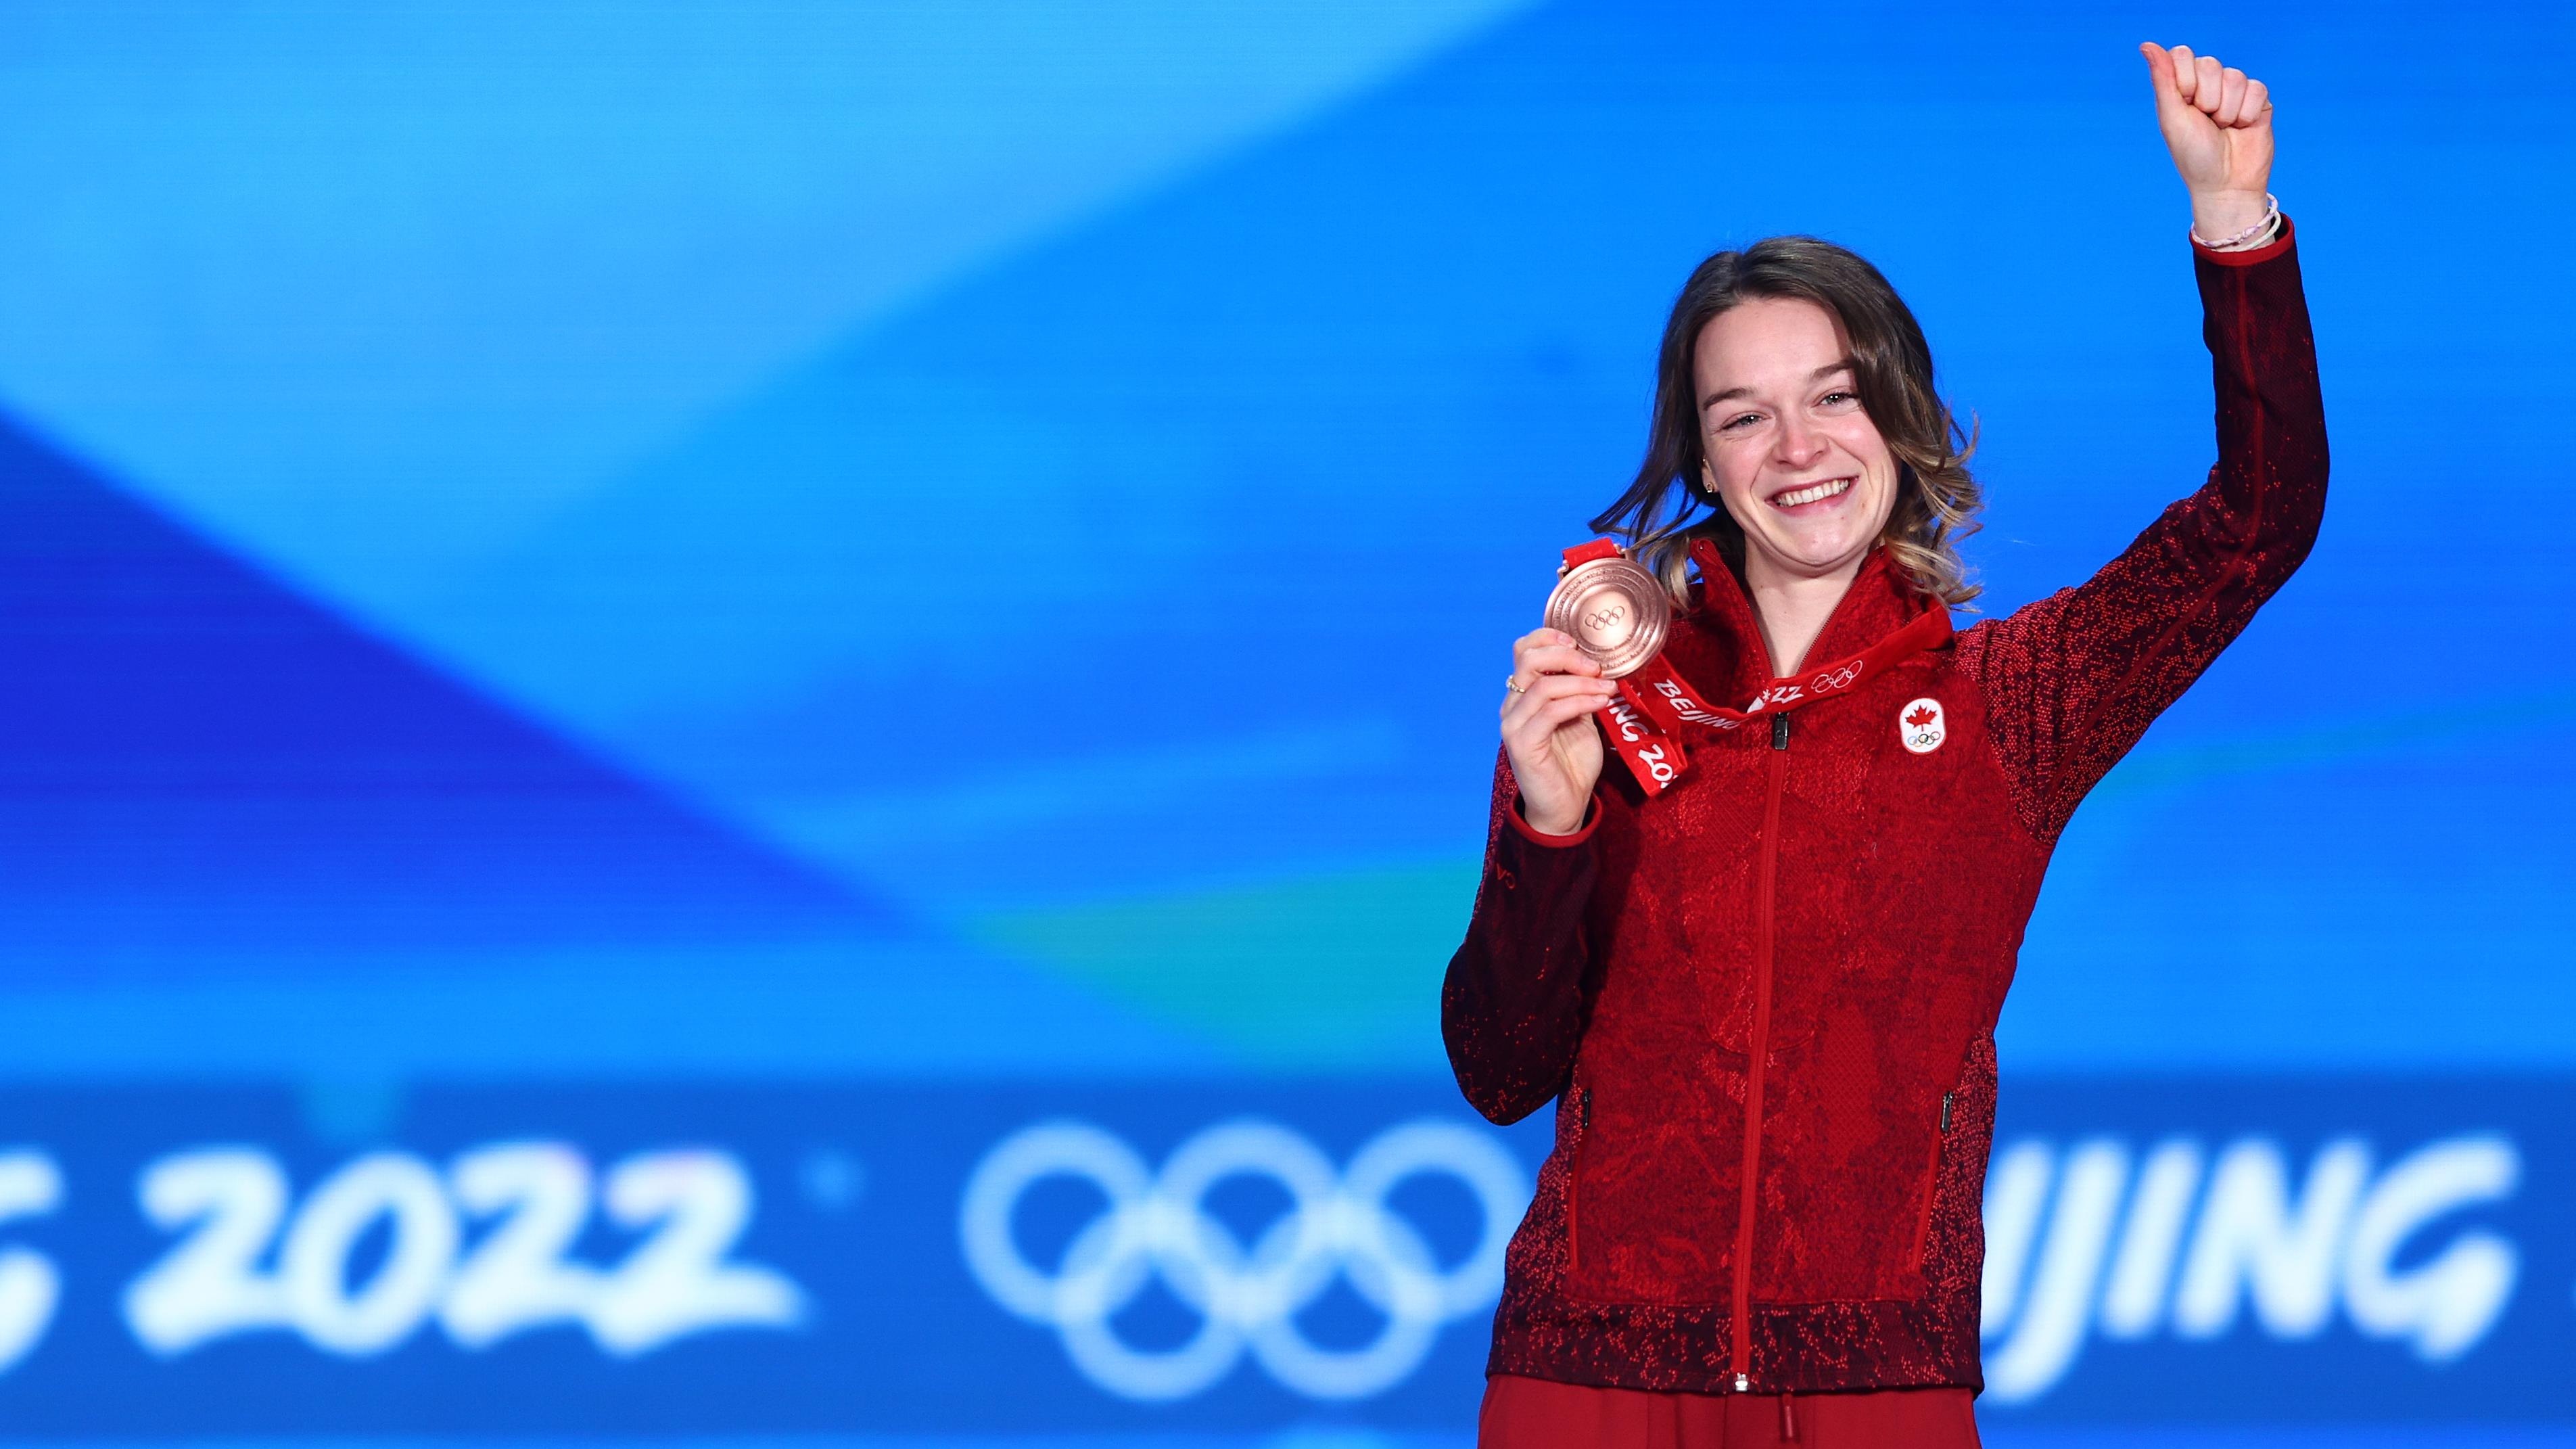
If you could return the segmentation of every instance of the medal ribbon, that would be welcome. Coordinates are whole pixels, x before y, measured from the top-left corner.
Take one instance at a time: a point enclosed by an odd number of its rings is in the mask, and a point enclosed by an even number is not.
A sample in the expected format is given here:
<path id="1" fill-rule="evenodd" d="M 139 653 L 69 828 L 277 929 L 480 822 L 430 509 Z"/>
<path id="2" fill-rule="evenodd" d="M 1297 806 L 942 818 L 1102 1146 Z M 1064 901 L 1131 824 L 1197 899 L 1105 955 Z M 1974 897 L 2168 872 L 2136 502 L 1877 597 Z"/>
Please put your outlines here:
<path id="1" fill-rule="evenodd" d="M 1679 779 L 1689 764 L 1679 736 L 1687 723 L 1725 731 L 1836 694 L 1848 692 L 1900 662 L 1949 639 L 1953 632 L 1947 609 L 1934 606 L 1856 655 L 1774 680 L 1740 708 L 1713 705 L 1675 669 L 1662 651 L 1618 682 L 1621 700 L 1594 712 L 1604 735 L 1649 798 L 1661 793 Z M 1615 543 L 1598 540 L 1565 552 L 1567 567 L 1617 553 Z"/>

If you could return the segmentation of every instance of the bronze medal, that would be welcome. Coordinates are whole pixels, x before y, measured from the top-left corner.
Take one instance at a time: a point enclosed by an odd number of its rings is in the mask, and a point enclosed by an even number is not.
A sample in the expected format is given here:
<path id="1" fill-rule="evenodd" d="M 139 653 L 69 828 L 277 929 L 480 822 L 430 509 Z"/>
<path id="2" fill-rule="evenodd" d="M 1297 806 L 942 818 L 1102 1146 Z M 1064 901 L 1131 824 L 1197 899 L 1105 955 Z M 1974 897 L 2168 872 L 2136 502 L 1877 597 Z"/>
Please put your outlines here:
<path id="1" fill-rule="evenodd" d="M 1580 649 L 1599 664 L 1605 677 L 1622 678 L 1653 658 L 1664 643 L 1671 616 L 1671 604 L 1660 582 L 1646 568 L 1625 557 L 1616 556 L 1589 560 L 1566 572 L 1546 603 L 1544 624 L 1574 637 Z"/>

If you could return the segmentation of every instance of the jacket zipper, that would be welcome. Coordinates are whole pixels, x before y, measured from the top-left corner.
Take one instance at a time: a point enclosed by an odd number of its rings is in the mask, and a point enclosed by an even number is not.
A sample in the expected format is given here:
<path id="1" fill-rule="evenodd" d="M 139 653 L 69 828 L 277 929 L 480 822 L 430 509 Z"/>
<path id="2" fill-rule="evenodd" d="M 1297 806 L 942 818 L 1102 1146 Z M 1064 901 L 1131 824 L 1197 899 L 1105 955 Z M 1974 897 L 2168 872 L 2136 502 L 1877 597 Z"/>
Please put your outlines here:
<path id="1" fill-rule="evenodd" d="M 1758 866 L 1752 1024 L 1749 1044 L 1739 1225 L 1733 1265 L 1730 1365 L 1736 1392 L 1750 1391 L 1750 1279 L 1757 1210 L 1764 1093 L 1773 980 L 1776 881 L 1781 812 L 1792 717 L 1786 712 L 1772 716 L 1771 747 Z"/>
<path id="2" fill-rule="evenodd" d="M 1569 1276 L 1580 1269 L 1579 1201 L 1580 1169 L 1588 1128 L 1591 1093 L 1590 1088 L 1579 1088 L 1576 1094 L 1576 1119 L 1574 1139 L 1567 1171 L 1565 1213 L 1567 1231 Z"/>

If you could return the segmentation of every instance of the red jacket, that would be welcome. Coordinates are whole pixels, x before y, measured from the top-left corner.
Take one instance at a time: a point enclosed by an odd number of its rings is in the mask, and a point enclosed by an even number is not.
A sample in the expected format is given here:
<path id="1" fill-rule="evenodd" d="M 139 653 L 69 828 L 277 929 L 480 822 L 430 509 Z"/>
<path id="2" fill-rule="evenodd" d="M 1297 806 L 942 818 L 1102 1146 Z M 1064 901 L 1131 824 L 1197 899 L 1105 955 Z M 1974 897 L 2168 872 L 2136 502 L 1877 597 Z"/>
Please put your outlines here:
<path id="1" fill-rule="evenodd" d="M 1529 831 L 1502 769 L 1477 907 L 1443 987 L 1443 1031 L 1459 1085 L 1482 1114 L 1508 1124 L 1557 1099 L 1555 1145 L 1510 1252 L 1489 1372 L 1666 1392 L 1800 1392 L 1938 1385 L 1980 1387 L 1981 1200 L 1994 1113 L 1996 1021 L 2054 841 L 2078 802 L 2281 586 L 2311 548 L 2324 506 L 2328 450 L 2298 263 L 2288 234 L 2263 250 L 2196 256 L 2216 384 L 2219 461 L 2203 489 L 2176 504 L 2091 581 L 1962 632 L 1845 692 L 1731 732 L 1694 727 L 1688 775 L 1651 802 L 1610 761 L 1583 832 L 1558 839 Z M 1700 596 L 1666 646 L 1680 672 L 1720 703 L 1752 699 L 1772 675 L 1752 610 L 1728 568 L 1703 551 Z M 1858 654 L 1936 603 L 1917 593 L 1873 553 L 1809 655 L 1820 664 Z"/>

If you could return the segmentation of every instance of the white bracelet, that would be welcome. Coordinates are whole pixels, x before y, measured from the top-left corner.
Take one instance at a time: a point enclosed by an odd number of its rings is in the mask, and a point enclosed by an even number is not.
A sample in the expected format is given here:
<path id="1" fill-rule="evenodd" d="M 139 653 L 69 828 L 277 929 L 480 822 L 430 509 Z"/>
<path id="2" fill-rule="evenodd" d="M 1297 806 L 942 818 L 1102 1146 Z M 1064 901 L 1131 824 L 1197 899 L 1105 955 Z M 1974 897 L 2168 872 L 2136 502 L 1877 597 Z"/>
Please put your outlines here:
<path id="1" fill-rule="evenodd" d="M 2187 233 L 2192 241 L 2212 251 L 2228 251 L 2242 249 L 2268 241 L 2281 219 L 2276 197 L 2267 191 L 2265 212 L 2255 223 L 2222 240 L 2212 241 L 2199 236 L 2195 225 Z"/>

